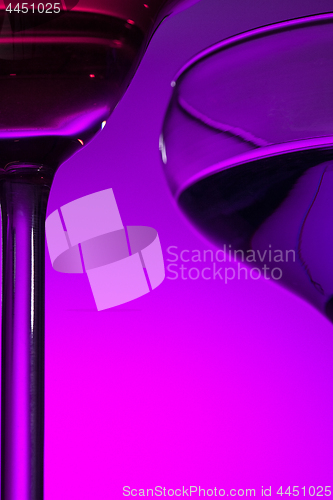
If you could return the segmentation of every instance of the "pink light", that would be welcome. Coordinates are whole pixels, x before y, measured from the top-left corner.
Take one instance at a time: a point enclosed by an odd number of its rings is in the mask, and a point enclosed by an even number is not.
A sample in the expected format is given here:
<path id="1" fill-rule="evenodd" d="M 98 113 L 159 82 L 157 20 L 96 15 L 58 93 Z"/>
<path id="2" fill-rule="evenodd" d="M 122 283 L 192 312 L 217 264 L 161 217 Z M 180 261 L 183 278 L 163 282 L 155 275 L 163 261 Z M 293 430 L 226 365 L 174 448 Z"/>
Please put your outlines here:
<path id="1" fill-rule="evenodd" d="M 136 24 L 135 23 L 133 20 L 129 19 L 127 21 L 128 24 L 132 25 Z"/>
<path id="2" fill-rule="evenodd" d="M 146 8 L 148 8 L 150 7 L 146 4 L 144 4 L 145 9 Z"/>
<path id="3" fill-rule="evenodd" d="M 84 145 L 84 142 L 80 139 L 78 139 L 78 142 L 82 145 Z"/>
<path id="4" fill-rule="evenodd" d="M 88 75 L 91 77 L 89 78 L 95 78 L 95 75 L 93 74 Z"/>

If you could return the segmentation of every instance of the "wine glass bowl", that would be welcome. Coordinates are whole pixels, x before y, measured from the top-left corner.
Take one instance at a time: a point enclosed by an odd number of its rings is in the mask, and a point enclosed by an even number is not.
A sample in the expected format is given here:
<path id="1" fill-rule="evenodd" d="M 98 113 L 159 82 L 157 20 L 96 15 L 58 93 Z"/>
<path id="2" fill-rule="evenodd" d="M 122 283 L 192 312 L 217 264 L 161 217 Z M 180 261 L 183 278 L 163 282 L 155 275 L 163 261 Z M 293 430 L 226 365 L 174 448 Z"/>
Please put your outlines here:
<path id="1" fill-rule="evenodd" d="M 125 23 L 110 17 L 69 12 L 65 15 L 28 30 L 13 34 L 8 27 L 8 35 L 2 33 L 0 47 L 1 68 L 0 85 L 2 96 L 0 122 L 1 162 L 4 169 L 9 162 L 20 161 L 47 165 L 56 169 L 59 165 L 87 143 L 103 126 L 120 98 L 129 81 L 130 73 L 143 42 L 143 33 L 135 27 L 126 28 Z"/>
<path id="2" fill-rule="evenodd" d="M 94 0 L 79 0 L 70 10 L 64 11 L 62 3 L 43 3 L 11 4 L 10 9 L 0 10 L 0 109 L 0 137 L 1 153 L 0 168 L 4 169 L 8 163 L 19 162 L 47 165 L 55 169 L 92 139 L 102 128 L 128 86 L 140 61 L 154 30 L 164 17 L 176 10 L 191 4 L 198 0 L 176 1 L 151 0 L 146 3 L 136 0 Z"/>
<path id="3" fill-rule="evenodd" d="M 264 278 L 279 282 L 307 300 L 332 320 L 333 273 L 332 258 L 333 240 L 330 222 L 332 211 L 330 193 L 333 162 L 333 59 L 331 48 L 333 41 L 333 14 L 327 13 L 287 21 L 262 27 L 227 39 L 203 51 L 186 64 L 172 83 L 173 92 L 164 123 L 160 144 L 166 177 L 177 204 L 194 225 L 208 238 L 250 266 L 261 269 L 266 266 Z M 273 276 L 268 273 L 268 268 L 277 270 Z"/>

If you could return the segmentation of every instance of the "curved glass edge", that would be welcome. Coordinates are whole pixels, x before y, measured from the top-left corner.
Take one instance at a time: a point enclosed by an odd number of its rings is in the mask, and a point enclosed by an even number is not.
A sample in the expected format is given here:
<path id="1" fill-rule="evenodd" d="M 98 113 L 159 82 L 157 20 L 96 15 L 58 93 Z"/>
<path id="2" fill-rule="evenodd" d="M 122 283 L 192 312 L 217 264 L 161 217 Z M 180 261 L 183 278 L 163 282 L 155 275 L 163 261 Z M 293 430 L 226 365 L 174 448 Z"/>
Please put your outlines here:
<path id="1" fill-rule="evenodd" d="M 327 137 L 306 139 L 297 141 L 291 141 L 286 143 L 276 144 L 258 148 L 224 160 L 205 169 L 191 177 L 175 192 L 174 196 L 177 201 L 182 192 L 197 182 L 203 179 L 221 171 L 258 160 L 299 151 L 310 150 L 324 148 L 333 148 L 333 136 L 325 136 Z"/>
<path id="2" fill-rule="evenodd" d="M 333 22 L 333 12 L 327 12 L 288 20 L 274 23 L 246 31 L 223 40 L 205 49 L 197 54 L 186 63 L 176 74 L 171 83 L 172 88 L 176 86 L 179 79 L 183 77 L 187 71 L 193 67 L 197 63 L 218 51 L 230 48 L 235 45 L 268 35 L 287 30 L 300 28 L 306 25 L 311 24 L 326 23 Z"/>

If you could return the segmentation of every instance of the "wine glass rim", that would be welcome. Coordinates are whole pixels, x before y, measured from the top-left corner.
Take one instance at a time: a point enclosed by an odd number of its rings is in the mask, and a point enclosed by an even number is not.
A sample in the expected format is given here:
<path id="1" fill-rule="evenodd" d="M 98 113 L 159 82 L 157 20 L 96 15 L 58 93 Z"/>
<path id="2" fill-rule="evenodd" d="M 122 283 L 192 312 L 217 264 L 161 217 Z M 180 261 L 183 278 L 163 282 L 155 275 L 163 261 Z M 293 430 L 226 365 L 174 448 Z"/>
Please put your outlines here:
<path id="1" fill-rule="evenodd" d="M 328 12 L 283 21 L 266 25 L 237 34 L 222 40 L 201 51 L 194 56 L 186 63 L 182 67 L 176 74 L 171 84 L 172 88 L 176 86 L 178 80 L 184 76 L 192 67 L 206 58 L 221 50 L 227 49 L 251 40 L 291 29 L 301 28 L 305 25 L 332 22 L 333 20 L 333 12 Z"/>

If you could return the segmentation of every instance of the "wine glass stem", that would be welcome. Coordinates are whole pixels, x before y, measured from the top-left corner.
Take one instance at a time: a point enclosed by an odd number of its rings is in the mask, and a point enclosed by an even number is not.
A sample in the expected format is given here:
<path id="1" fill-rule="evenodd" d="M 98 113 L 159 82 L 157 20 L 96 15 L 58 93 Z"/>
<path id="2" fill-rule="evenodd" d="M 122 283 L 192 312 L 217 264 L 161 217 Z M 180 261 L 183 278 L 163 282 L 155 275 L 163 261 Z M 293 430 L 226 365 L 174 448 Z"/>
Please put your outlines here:
<path id="1" fill-rule="evenodd" d="M 43 184 L 39 175 L 37 183 L 33 176 L 18 176 L 10 177 L 2 182 L 1 193 L 3 253 L 2 326 L 2 382 L 1 405 L 1 500 L 42 500 L 43 496 L 44 417 L 44 325 L 45 253 L 45 217 L 49 186 Z"/>

